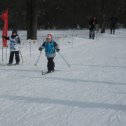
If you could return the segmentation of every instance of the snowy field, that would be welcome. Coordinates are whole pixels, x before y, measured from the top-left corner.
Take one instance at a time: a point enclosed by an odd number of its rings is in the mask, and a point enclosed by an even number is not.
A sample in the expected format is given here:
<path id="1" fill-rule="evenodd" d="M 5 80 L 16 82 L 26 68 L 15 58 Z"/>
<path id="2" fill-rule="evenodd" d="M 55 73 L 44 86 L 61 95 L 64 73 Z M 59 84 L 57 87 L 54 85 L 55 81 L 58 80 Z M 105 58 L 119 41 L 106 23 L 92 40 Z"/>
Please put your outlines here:
<path id="1" fill-rule="evenodd" d="M 22 42 L 21 53 L 23 57 L 23 63 L 21 58 L 20 65 L 14 66 L 5 66 L 8 62 L 9 56 L 9 49 L 4 49 L 3 53 L 4 58 L 2 62 L 2 48 L 0 44 L 0 126 L 126 126 L 126 29 L 118 29 L 115 35 L 111 35 L 108 31 L 104 34 L 97 33 L 96 40 L 88 40 L 88 30 L 62 30 L 52 31 L 48 30 L 44 31 L 38 31 L 38 39 L 35 43 L 35 41 L 26 40 L 26 31 L 20 31 L 18 32 Z M 61 51 L 60 52 L 71 66 L 71 68 L 67 65 L 59 54 L 55 57 L 56 72 L 45 75 L 40 75 L 42 70 L 46 71 L 46 65 L 47 61 L 45 55 L 43 51 L 37 66 L 34 65 L 40 53 L 38 50 L 38 48 L 45 39 L 46 33 L 52 33 L 55 41 L 59 43 Z M 9 36 L 11 33 L 9 31 Z"/>

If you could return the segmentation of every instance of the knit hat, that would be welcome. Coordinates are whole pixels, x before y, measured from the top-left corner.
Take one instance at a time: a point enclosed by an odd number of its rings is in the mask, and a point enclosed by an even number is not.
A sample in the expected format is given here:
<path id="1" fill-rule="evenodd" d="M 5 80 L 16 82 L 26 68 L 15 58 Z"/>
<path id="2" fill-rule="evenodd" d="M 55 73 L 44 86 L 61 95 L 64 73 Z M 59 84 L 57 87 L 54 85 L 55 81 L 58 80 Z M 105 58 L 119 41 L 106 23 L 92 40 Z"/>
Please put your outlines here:
<path id="1" fill-rule="evenodd" d="M 47 37 L 45 38 L 52 40 L 52 34 L 47 34 Z"/>
<path id="2" fill-rule="evenodd" d="M 17 30 L 15 29 L 13 29 L 12 32 L 12 34 L 15 33 L 17 34 Z"/>

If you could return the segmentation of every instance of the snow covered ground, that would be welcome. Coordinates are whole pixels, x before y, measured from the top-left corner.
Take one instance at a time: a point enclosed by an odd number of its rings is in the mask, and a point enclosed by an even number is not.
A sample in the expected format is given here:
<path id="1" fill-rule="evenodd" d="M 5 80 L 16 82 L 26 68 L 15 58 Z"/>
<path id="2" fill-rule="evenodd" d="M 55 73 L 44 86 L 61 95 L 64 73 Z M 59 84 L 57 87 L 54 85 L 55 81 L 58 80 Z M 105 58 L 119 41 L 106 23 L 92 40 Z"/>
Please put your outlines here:
<path id="1" fill-rule="evenodd" d="M 26 40 L 26 31 L 19 31 L 19 34 L 22 41 L 22 46 L 21 51 L 23 58 L 24 63 L 22 63 L 22 58 L 20 65 L 16 66 L 8 66 L 4 65 L 8 62 L 9 53 L 9 49 L 7 49 L 7 58 L 6 55 L 6 49 L 4 49 L 4 60 L 2 63 L 2 50 L 0 45 L 0 126 L 125 126 L 126 124 L 126 30 L 124 29 L 117 30 L 115 35 L 109 34 L 109 30 L 106 34 L 97 34 L 96 40 L 88 40 L 88 30 L 66 30 L 48 31 L 50 30 L 42 31 L 38 31 L 38 41 L 34 43 L 29 40 Z M 41 74 L 41 70 L 46 71 L 46 65 L 47 61 L 43 52 L 37 65 L 37 66 L 34 65 L 40 53 L 39 54 L 38 48 L 45 38 L 47 33 L 52 33 L 55 40 L 59 43 L 61 51 L 60 52 L 71 66 L 72 67 L 68 67 L 67 65 L 59 54 L 55 57 L 56 72 L 42 76 Z"/>

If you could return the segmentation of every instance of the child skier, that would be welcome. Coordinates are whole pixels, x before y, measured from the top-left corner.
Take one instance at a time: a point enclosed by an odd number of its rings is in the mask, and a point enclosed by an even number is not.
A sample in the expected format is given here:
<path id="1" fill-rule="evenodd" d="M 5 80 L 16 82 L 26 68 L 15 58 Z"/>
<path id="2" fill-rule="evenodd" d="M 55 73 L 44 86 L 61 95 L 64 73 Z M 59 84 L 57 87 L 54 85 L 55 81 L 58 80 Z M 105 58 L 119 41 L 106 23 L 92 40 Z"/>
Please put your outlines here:
<path id="1" fill-rule="evenodd" d="M 55 64 L 53 60 L 56 55 L 56 51 L 59 52 L 60 50 L 58 44 L 54 41 L 52 39 L 52 35 L 51 34 L 47 34 L 46 41 L 44 42 L 43 43 L 39 48 L 39 51 L 42 51 L 42 49 L 45 49 L 45 54 L 47 58 L 48 62 L 47 65 L 47 69 L 48 69 L 47 73 L 54 72 L 54 70 Z"/>
<path id="2" fill-rule="evenodd" d="M 12 35 L 8 37 L 6 36 L 2 36 L 3 38 L 9 40 L 10 42 L 9 46 L 10 44 L 10 52 L 9 63 L 6 65 L 12 65 L 13 61 L 13 58 L 15 54 L 15 58 L 16 62 L 15 65 L 18 65 L 20 61 L 19 53 L 20 43 L 21 45 L 20 39 L 18 35 L 16 30 L 13 30 L 12 33 Z"/>

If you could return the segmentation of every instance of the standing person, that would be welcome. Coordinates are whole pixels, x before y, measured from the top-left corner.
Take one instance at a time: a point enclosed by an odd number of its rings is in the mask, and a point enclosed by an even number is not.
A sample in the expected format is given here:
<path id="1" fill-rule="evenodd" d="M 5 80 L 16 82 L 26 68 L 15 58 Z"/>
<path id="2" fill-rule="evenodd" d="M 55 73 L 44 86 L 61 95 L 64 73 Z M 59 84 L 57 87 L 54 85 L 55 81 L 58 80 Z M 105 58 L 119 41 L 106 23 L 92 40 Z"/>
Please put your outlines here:
<path id="1" fill-rule="evenodd" d="M 59 52 L 60 50 L 58 44 L 54 41 L 52 39 L 52 35 L 51 34 L 47 34 L 46 41 L 44 42 L 43 43 L 39 48 L 39 51 L 42 51 L 42 49 L 45 49 L 45 54 L 47 58 L 48 61 L 47 66 L 48 72 L 47 70 L 48 73 L 53 72 L 54 72 L 54 69 L 55 65 L 54 60 L 53 62 L 55 55 L 56 57 L 56 51 Z"/>
<path id="2" fill-rule="evenodd" d="M 19 53 L 20 43 L 21 45 L 20 39 L 18 35 L 16 30 L 12 30 L 12 35 L 8 37 L 6 36 L 2 36 L 3 38 L 9 40 L 10 50 L 10 54 L 9 61 L 8 65 L 12 65 L 14 56 L 15 54 L 15 58 L 16 62 L 15 65 L 18 65 L 20 61 Z"/>
<path id="3" fill-rule="evenodd" d="M 110 21 L 111 19 L 111 25 L 110 32 L 111 34 L 115 34 L 115 30 L 117 23 L 117 17 L 113 17 L 115 16 L 111 17 Z"/>
<path id="4" fill-rule="evenodd" d="M 89 21 L 89 37 L 90 39 L 94 39 L 95 37 L 95 27 L 97 23 L 96 17 L 94 16 L 95 17 L 91 17 Z"/>

